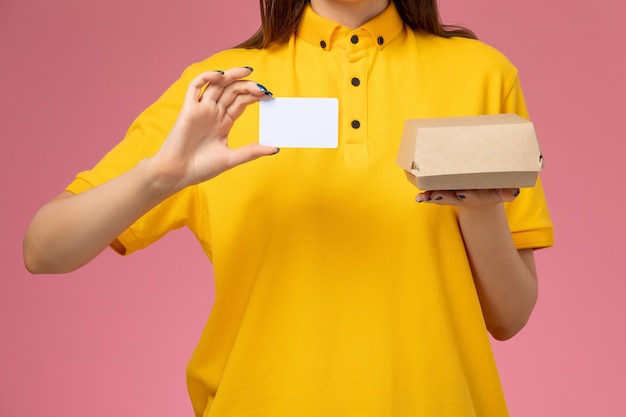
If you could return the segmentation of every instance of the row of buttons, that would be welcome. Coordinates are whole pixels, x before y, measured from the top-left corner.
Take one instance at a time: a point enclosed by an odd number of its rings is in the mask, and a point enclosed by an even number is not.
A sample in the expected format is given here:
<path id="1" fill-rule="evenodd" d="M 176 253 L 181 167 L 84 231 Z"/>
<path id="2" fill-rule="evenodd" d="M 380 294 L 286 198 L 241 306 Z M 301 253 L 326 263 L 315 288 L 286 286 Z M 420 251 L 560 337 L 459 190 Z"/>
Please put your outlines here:
<path id="1" fill-rule="evenodd" d="M 361 125 L 360 121 L 356 120 L 351 121 L 351 127 L 354 129 L 359 129 Z M 357 87 L 361 84 L 360 78 L 354 77 L 351 80 L 351 84 L 356 87 Z M 357 35 L 353 35 L 350 39 L 352 44 L 356 44 L 359 42 L 359 38 Z M 377 39 L 378 45 L 383 45 L 385 39 L 380 35 Z M 327 47 L 326 41 L 322 40 L 320 41 L 320 45 L 323 49 Z"/>
<path id="2" fill-rule="evenodd" d="M 354 129 L 359 129 L 360 127 L 360 122 L 357 120 L 353 120 L 351 123 L 351 127 Z M 352 85 L 356 87 L 360 85 L 360 81 L 357 77 L 353 77 L 351 81 Z M 353 35 L 350 40 L 352 44 L 356 44 L 360 41 L 357 35 Z M 378 44 L 381 45 L 383 44 L 384 40 L 382 37 L 378 37 Z"/>
<path id="3" fill-rule="evenodd" d="M 359 39 L 357 35 L 353 35 L 350 40 L 353 44 L 357 44 L 359 41 Z M 377 39 L 378 46 L 379 45 L 383 45 L 384 41 L 384 38 L 381 36 L 380 35 Z M 320 45 L 322 48 L 326 48 L 328 46 L 327 45 L 326 41 L 322 40 L 320 41 Z"/>

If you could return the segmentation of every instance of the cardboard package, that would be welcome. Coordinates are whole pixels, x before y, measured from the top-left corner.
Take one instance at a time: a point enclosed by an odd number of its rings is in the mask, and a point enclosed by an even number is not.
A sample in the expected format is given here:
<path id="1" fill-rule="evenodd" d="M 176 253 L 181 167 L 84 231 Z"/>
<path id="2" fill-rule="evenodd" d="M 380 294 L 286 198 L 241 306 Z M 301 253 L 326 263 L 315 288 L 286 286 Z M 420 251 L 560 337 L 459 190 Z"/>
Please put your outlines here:
<path id="1" fill-rule="evenodd" d="M 396 163 L 406 170 L 407 178 L 421 190 L 458 190 L 533 187 L 543 166 L 543 158 L 536 137 L 533 125 L 530 121 L 513 114 L 406 120 Z"/>

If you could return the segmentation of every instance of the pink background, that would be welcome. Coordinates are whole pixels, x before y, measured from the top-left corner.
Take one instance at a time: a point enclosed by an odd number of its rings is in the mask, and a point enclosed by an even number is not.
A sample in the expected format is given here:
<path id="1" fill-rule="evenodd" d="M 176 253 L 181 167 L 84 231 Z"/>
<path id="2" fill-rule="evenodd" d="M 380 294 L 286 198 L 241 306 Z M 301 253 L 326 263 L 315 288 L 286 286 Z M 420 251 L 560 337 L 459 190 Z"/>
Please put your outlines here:
<path id="1" fill-rule="evenodd" d="M 185 66 L 248 36 L 258 24 L 257 0 L 178 0 L 174 1 L 112 0 L 101 2 L 82 0 L 2 0 L 0 7 L 0 117 L 2 208 L 2 268 L 0 284 L 0 416 L 22 417 L 39 416 L 191 416 L 184 380 L 185 363 L 200 333 L 212 302 L 211 267 L 189 233 L 177 232 L 142 253 L 123 259 L 109 251 L 80 271 L 64 276 L 30 276 L 21 262 L 21 240 L 28 221 L 40 205 L 61 191 L 77 172 L 89 167 L 122 137 L 131 120 L 178 76 Z M 625 366 L 623 339 L 626 283 L 624 268 L 624 130 L 626 51 L 622 22 L 626 9 L 620 1 L 546 0 L 505 1 L 495 0 L 441 0 L 445 20 L 470 26 L 482 39 L 500 49 L 517 65 L 547 163 L 543 176 L 556 226 L 557 247 L 536 253 L 541 283 L 540 301 L 528 326 L 512 341 L 494 344 L 512 416 L 555 417 L 624 416 Z"/>

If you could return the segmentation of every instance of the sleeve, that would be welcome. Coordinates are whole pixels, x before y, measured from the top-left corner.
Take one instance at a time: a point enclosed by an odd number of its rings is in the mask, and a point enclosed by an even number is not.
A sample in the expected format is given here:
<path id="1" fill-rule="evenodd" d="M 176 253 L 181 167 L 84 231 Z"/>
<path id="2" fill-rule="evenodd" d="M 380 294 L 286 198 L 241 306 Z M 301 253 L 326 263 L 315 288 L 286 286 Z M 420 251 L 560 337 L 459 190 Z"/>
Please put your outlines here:
<path id="1" fill-rule="evenodd" d="M 554 246 L 553 225 L 548 208 L 541 180 L 539 177 L 536 186 L 532 188 L 522 188 L 520 194 L 513 202 L 505 204 L 505 208 L 514 242 L 518 249 L 526 249 L 531 248 L 536 249 Z M 504 92 L 501 108 L 501 113 L 515 113 L 525 118 L 529 119 L 528 113 L 517 73 L 515 70 L 509 89 Z"/>
<path id="2" fill-rule="evenodd" d="M 160 148 L 172 127 L 180 111 L 189 82 L 202 71 L 201 64 L 194 64 L 185 70 L 181 77 L 154 103 L 138 116 L 131 125 L 123 140 L 110 151 L 90 170 L 79 173 L 73 182 L 67 186 L 66 190 L 76 194 L 97 186 L 133 168 L 139 161 L 155 154 Z M 162 202 L 139 219 L 111 245 L 113 249 L 122 254 L 128 254 L 145 247 L 157 240 L 169 231 L 183 226 L 195 221 L 195 210 L 197 195 L 196 187 L 188 187 Z"/>

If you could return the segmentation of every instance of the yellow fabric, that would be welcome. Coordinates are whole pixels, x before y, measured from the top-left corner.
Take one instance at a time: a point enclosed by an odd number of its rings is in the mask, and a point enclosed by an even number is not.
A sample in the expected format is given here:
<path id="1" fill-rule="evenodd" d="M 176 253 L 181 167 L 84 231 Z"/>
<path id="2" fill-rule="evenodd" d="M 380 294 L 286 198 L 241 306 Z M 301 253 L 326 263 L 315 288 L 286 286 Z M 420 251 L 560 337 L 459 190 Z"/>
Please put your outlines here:
<path id="1" fill-rule="evenodd" d="M 515 69 L 499 52 L 475 40 L 444 39 L 411 31 L 403 25 L 392 2 L 388 10 L 356 31 L 339 26 L 307 10 L 298 32 L 288 43 L 263 50 L 227 50 L 187 69 L 179 81 L 137 119 L 122 142 L 92 170 L 81 174 L 68 190 L 79 193 L 127 170 L 156 151 L 174 122 L 188 83 L 198 72 L 248 65 L 255 69 L 252 77 L 280 97 L 338 97 L 340 140 L 339 149 L 287 149 L 232 170 L 212 180 L 179 193 L 141 218 L 118 239 L 128 253 L 146 246 L 173 228 L 185 225 L 195 233 L 214 266 L 216 298 L 210 318 L 187 368 L 189 391 L 197 416 L 426 417 L 506 416 L 506 408 L 454 208 L 414 203 L 416 192 L 395 160 L 404 119 L 511 112 L 528 117 Z M 523 189 L 520 196 L 506 208 L 514 241 L 520 249 L 552 246 L 552 227 L 540 183 L 535 189 Z M 251 106 L 236 124 L 228 142 L 235 148 L 258 139 L 258 106 Z M 360 129 L 351 127 L 352 120 L 360 121 Z M 361 81 L 357 87 L 351 83 L 355 76 Z"/>

